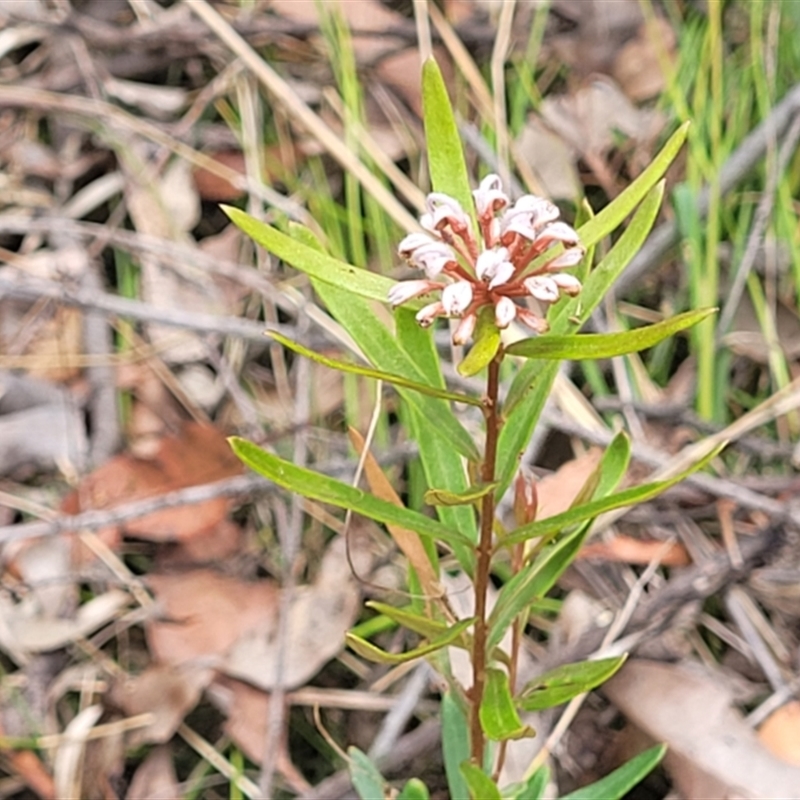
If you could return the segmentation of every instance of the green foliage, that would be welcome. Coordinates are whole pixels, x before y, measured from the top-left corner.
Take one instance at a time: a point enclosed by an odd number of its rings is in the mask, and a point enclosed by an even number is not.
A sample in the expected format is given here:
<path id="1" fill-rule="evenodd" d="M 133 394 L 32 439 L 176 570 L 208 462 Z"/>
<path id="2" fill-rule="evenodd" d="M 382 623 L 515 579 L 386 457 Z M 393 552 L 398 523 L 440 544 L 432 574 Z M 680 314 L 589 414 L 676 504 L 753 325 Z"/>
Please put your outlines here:
<path id="1" fill-rule="evenodd" d="M 658 765 L 664 756 L 667 748 L 663 745 L 659 745 L 642 753 L 604 778 L 590 785 L 564 796 L 560 800 L 620 800 Z"/>
<path id="2" fill-rule="evenodd" d="M 625 332 L 605 334 L 568 335 L 564 336 L 548 335 L 525 339 L 514 343 L 506 349 L 507 354 L 531 358 L 538 358 L 552 360 L 581 360 L 609 358 L 644 350 L 654 346 L 665 339 L 696 324 L 714 313 L 717 309 L 703 309 L 684 313 L 655 324 Z"/>
<path id="3" fill-rule="evenodd" d="M 619 657 L 567 664 L 558 667 L 537 677 L 524 686 L 518 697 L 518 706 L 526 711 L 533 711 L 553 707 L 569 701 L 574 697 L 589 691 L 604 682 L 616 673 L 626 660 L 625 655 Z"/>
<path id="4" fill-rule="evenodd" d="M 530 726 L 524 724 L 520 719 L 516 704 L 512 696 L 507 672 L 503 669 L 489 668 L 487 672 L 487 682 L 482 704 L 479 711 L 482 727 L 489 739 L 499 741 L 533 736 L 534 732 Z"/>
<path id="5" fill-rule="evenodd" d="M 500 648 L 508 632 L 524 624 L 577 554 L 598 514 L 650 500 L 707 463 L 718 450 L 676 477 L 618 491 L 630 460 L 630 440 L 618 433 L 569 510 L 494 536 L 496 504 L 508 489 L 549 394 L 560 361 L 602 359 L 645 350 L 711 317 L 712 310 L 691 311 L 639 329 L 603 335 L 577 333 L 650 234 L 663 198 L 663 176 L 683 144 L 689 127 L 685 124 L 673 134 L 648 168 L 596 217 L 584 209 L 579 234 L 588 255 L 580 274 L 581 295 L 555 303 L 549 314 L 551 333 L 517 342 L 504 350 L 492 307 L 482 308 L 471 347 L 457 369 L 463 377 L 489 371 L 484 398 L 448 390 L 431 330 L 423 330 L 413 317 L 420 304 L 412 302 L 395 312 L 393 328 L 376 302 L 385 304 L 392 280 L 327 255 L 311 231 L 294 225 L 288 235 L 237 210 L 225 209 L 233 221 L 261 245 L 308 276 L 318 297 L 349 336 L 367 365 L 324 356 L 275 333 L 272 338 L 298 355 L 349 375 L 384 381 L 394 386 L 403 401 L 399 416 L 417 445 L 427 489 L 410 492 L 435 508 L 438 519 L 395 504 L 330 477 L 296 466 L 242 439 L 231 439 L 233 450 L 250 467 L 287 490 L 419 535 L 435 565 L 439 548 L 449 548 L 473 583 L 475 597 L 486 598 L 494 554 L 536 540 L 515 575 L 498 570 L 505 580 L 489 613 L 476 601 L 476 617 L 458 621 L 440 597 L 415 598 L 404 609 L 371 601 L 382 622 L 373 635 L 396 623 L 422 638 L 416 648 L 392 654 L 353 631 L 346 643 L 362 658 L 394 665 L 431 656 L 449 684 L 441 703 L 443 756 L 452 798 L 541 800 L 549 774 L 542 768 L 524 782 L 501 789 L 492 778 L 494 743 L 535 735 L 519 714 L 559 705 L 596 687 L 620 668 L 626 657 L 564 665 L 533 680 L 515 694 L 509 682 L 517 654 Z M 438 66 L 430 60 L 423 67 L 423 102 L 430 174 L 434 191 L 454 197 L 476 222 L 470 183 L 455 119 Z M 619 797 L 657 762 L 663 752 L 655 748 L 573 798 Z M 352 781 L 363 800 L 386 797 L 393 792 L 367 756 L 352 747 L 349 752 Z M 474 666 L 473 686 L 466 692 L 449 671 L 448 649 L 467 650 Z M 476 438 L 463 423 L 455 404 L 482 409 L 484 434 Z M 502 406 L 498 389 L 501 361 L 507 356 L 521 357 Z M 342 64 L 338 80 L 347 90 L 350 111 L 359 112 L 360 96 L 354 85 L 352 65 Z M 402 787 L 401 800 L 426 800 L 429 791 L 414 779 Z M 627 221 L 630 220 L 600 260 L 592 269 L 594 248 Z M 359 226 L 349 244 L 357 264 L 364 264 L 363 231 Z M 331 48 L 344 40 L 334 17 L 326 32 Z M 359 215 L 353 186 L 347 185 L 349 215 Z M 408 584 L 416 592 L 421 584 L 412 573 Z M 554 256 L 549 250 L 531 268 Z"/>

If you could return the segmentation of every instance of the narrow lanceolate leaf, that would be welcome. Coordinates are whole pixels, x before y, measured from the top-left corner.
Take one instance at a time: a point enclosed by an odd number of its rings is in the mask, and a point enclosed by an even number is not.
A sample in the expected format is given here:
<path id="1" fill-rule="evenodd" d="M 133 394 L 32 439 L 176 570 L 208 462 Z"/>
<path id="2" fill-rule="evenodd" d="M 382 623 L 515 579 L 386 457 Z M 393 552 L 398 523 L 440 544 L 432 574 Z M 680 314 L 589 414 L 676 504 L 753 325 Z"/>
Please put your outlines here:
<path id="1" fill-rule="evenodd" d="M 558 368 L 558 362 L 531 359 L 523 365 L 513 380 L 504 405 L 505 423 L 500 434 L 496 475 L 500 482 L 499 496 L 503 494 L 511 482 L 518 466 L 519 456 L 529 441 L 548 396 Z M 647 195 L 628 226 L 609 252 L 589 275 L 579 296 L 557 306 L 550 320 L 553 333 L 560 336 L 572 327 L 571 317 L 581 325 L 589 316 L 613 283 L 644 242 L 656 218 L 663 195 L 663 184 L 657 184 Z"/>
<path id="2" fill-rule="evenodd" d="M 594 499 L 598 499 L 606 496 L 615 490 L 627 470 L 631 454 L 631 444 L 630 439 L 624 431 L 620 431 L 614 437 L 606 449 L 600 463 L 601 470 L 599 483 L 594 493 Z"/>
<path id="3" fill-rule="evenodd" d="M 446 630 L 443 634 L 425 644 L 404 653 L 390 653 L 351 633 L 346 634 L 346 642 L 348 646 L 361 656 L 377 663 L 396 664 L 403 663 L 429 655 L 455 642 L 474 622 L 474 618 L 460 621 Z"/>
<path id="4" fill-rule="evenodd" d="M 666 745 L 658 745 L 642 753 L 597 782 L 581 788 L 561 798 L 561 800 L 621 800 L 657 766 L 663 758 L 667 750 Z"/>
<path id="5" fill-rule="evenodd" d="M 414 362 L 413 357 L 400 347 L 396 337 L 381 321 L 369 303 L 362 298 L 353 295 L 345 288 L 322 282 L 315 282 L 315 289 L 333 315 L 347 330 L 369 361 L 378 369 L 404 376 L 417 383 L 425 383 L 425 377 Z M 474 441 L 454 415 L 448 403 L 442 399 L 426 396 L 399 386 L 398 391 L 405 401 L 417 411 L 428 434 L 435 439 L 439 447 L 450 447 L 466 458 L 478 459 L 478 452 Z"/>
<path id="6" fill-rule="evenodd" d="M 267 224 L 254 218 L 237 208 L 221 205 L 222 209 L 239 228 L 263 248 L 297 269 L 312 277 L 330 284 L 346 287 L 352 292 L 366 298 L 386 303 L 388 292 L 396 282 L 386 277 L 354 266 L 338 260 L 287 235 Z"/>
<path id="7" fill-rule="evenodd" d="M 652 347 L 667 338 L 696 324 L 714 313 L 717 309 L 701 309 L 683 313 L 655 324 L 623 332 L 604 334 L 579 334 L 563 336 L 547 335 L 525 339 L 510 345 L 506 351 L 510 355 L 551 360 L 583 360 L 608 358 L 641 351 Z"/>
<path id="8" fill-rule="evenodd" d="M 457 402 L 478 406 L 483 403 L 480 399 L 411 380 L 403 376 L 353 363 L 327 357 L 313 351 L 275 331 L 266 330 L 266 334 L 288 349 L 325 366 L 347 373 L 380 380 L 430 396 Z"/>
<path id="9" fill-rule="evenodd" d="M 430 505 L 455 506 L 475 504 L 486 495 L 493 491 L 497 488 L 497 482 L 492 482 L 487 484 L 482 484 L 469 487 L 466 491 L 457 493 L 442 489 L 431 489 L 426 492 L 424 498 L 426 503 Z"/>
<path id="10" fill-rule="evenodd" d="M 353 511 L 385 524 L 398 525 L 445 543 L 463 544 L 468 542 L 460 532 L 450 530 L 440 523 L 412 510 L 397 506 L 328 476 L 297 466 L 266 451 L 254 444 L 238 437 L 231 437 L 229 441 L 234 452 L 247 466 L 278 485 L 309 498 Z"/>
<path id="11" fill-rule="evenodd" d="M 479 314 L 474 339 L 473 345 L 464 359 L 457 366 L 458 373 L 465 377 L 470 377 L 478 373 L 489 364 L 498 352 L 501 341 L 500 331 L 495 324 L 494 311 L 492 307 L 484 307 Z"/>
<path id="12" fill-rule="evenodd" d="M 441 702 L 442 734 L 442 748 L 450 798 L 468 798 L 467 784 L 460 770 L 460 765 L 469 758 L 470 749 L 467 718 L 464 709 L 451 689 L 444 692 Z"/>
<path id="13" fill-rule="evenodd" d="M 475 764 L 469 761 L 465 761 L 460 766 L 460 771 L 466 783 L 470 800 L 502 800 L 502 795 L 497 785 L 490 776 L 485 773 L 482 769 Z"/>
<path id="14" fill-rule="evenodd" d="M 562 665 L 539 676 L 525 685 L 517 698 L 517 703 L 522 710 L 533 711 L 561 705 L 574 697 L 589 691 L 609 679 L 622 665 L 628 656 L 624 656 Z"/>
<path id="15" fill-rule="evenodd" d="M 687 135 L 690 123 L 686 122 L 676 131 L 651 163 L 633 183 L 629 186 L 610 204 L 577 230 L 583 245 L 588 248 L 618 227 L 663 176 L 682 147 Z"/>
<path id="16" fill-rule="evenodd" d="M 562 531 L 608 511 L 649 501 L 705 466 L 723 450 L 727 442 L 714 450 L 691 467 L 673 478 L 630 488 L 593 501 L 584 505 L 572 508 L 565 512 L 519 528 L 506 536 L 502 543 L 504 547 Z"/>
<path id="17" fill-rule="evenodd" d="M 644 485 L 613 494 L 574 508 L 549 518 L 521 527 L 503 539 L 502 546 L 525 541 L 530 538 L 549 537 L 579 525 L 572 533 L 568 533 L 546 550 L 532 563 L 513 576 L 501 589 L 489 619 L 488 653 L 499 644 L 508 628 L 517 616 L 546 594 L 576 555 L 589 529 L 588 522 L 608 510 L 628 506 L 651 499 L 682 480 L 702 467 L 718 454 L 722 448 L 717 448 L 713 453 L 676 478 Z"/>
<path id="18" fill-rule="evenodd" d="M 449 626 L 445 623 L 431 618 L 422 614 L 418 614 L 407 609 L 394 607 L 377 601 L 367 601 L 366 606 L 386 616 L 406 628 L 428 639 L 432 639 L 446 634 Z"/>
<path id="19" fill-rule="evenodd" d="M 444 193 L 458 200 L 467 214 L 473 213 L 473 203 L 468 175 L 461 139 L 441 72 L 435 60 L 429 58 L 423 66 L 422 87 L 423 111 L 425 133 L 432 187 L 434 191 Z"/>
<path id="20" fill-rule="evenodd" d="M 349 767 L 350 776 L 354 786 L 361 800 L 383 800 L 386 796 L 387 785 L 376 766 L 368 756 L 356 747 L 350 746 L 347 752 L 350 760 Z"/>
<path id="21" fill-rule="evenodd" d="M 535 562 L 526 566 L 509 580 L 499 592 L 497 601 L 489 617 L 489 633 L 487 639 L 487 651 L 490 652 L 500 644 L 506 632 L 519 614 L 528 610 L 532 604 L 543 597 L 552 587 L 558 578 L 574 559 L 584 540 L 590 525 L 586 523 L 573 532 L 566 535 L 539 556 Z"/>
<path id="22" fill-rule="evenodd" d="M 487 671 L 485 690 L 479 713 L 482 729 L 487 737 L 495 741 L 500 741 L 530 737 L 536 734 L 531 727 L 522 723 L 519 717 L 510 689 L 508 675 L 504 670 L 490 667 Z"/>

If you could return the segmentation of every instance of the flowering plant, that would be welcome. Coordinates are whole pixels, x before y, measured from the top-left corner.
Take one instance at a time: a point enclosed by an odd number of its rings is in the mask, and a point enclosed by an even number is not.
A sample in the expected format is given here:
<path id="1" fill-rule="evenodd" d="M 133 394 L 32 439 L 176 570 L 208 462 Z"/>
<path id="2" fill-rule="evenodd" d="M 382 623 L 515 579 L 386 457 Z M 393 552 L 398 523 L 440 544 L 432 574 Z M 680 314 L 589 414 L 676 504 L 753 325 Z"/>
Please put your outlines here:
<path id="1" fill-rule="evenodd" d="M 474 333 L 480 309 L 492 307 L 496 329 L 506 329 L 515 318 L 537 333 L 548 331 L 547 319 L 514 301 L 528 296 L 547 306 L 557 301 L 562 293 L 575 296 L 582 286 L 577 278 L 560 270 L 578 265 L 585 253 L 574 229 L 562 222 L 557 222 L 560 210 L 548 200 L 530 195 L 522 196 L 512 207 L 502 188 L 499 176 L 491 174 L 485 178 L 473 194 L 481 241 L 473 232 L 471 219 L 454 198 L 436 191 L 427 196 L 427 211 L 420 220 L 421 226 L 430 233 L 411 233 L 400 243 L 399 252 L 412 265 L 424 271 L 428 279 L 402 282 L 392 287 L 387 298 L 396 307 L 415 297 L 440 289 L 441 299 L 422 308 L 415 317 L 426 328 L 439 316 L 457 317 L 461 320 L 453 334 L 453 344 L 466 344 Z M 530 264 L 557 242 L 568 248 L 562 253 L 550 257 L 535 270 Z M 443 275 L 451 280 L 447 284 L 437 280 Z"/>
<path id="2" fill-rule="evenodd" d="M 598 514 L 651 499 L 689 474 L 617 491 L 631 455 L 627 437 L 620 433 L 608 447 L 598 471 L 572 509 L 546 519 L 538 519 L 535 485 L 518 473 L 518 460 L 534 429 L 561 359 L 606 358 L 645 349 L 712 313 L 698 310 L 622 334 L 576 334 L 644 241 L 656 217 L 663 193 L 662 176 L 682 145 L 687 128 L 678 129 L 650 166 L 616 200 L 576 230 L 558 219 L 558 209 L 547 200 L 527 194 L 512 203 L 496 175 L 489 175 L 471 192 L 454 117 L 437 65 L 430 60 L 423 69 L 426 132 L 433 188 L 417 230 L 399 244 L 399 255 L 425 276 L 399 283 L 328 257 L 308 230 L 294 226 L 288 235 L 228 207 L 229 217 L 258 243 L 310 277 L 317 294 L 354 341 L 366 365 L 328 358 L 273 332 L 272 337 L 295 352 L 336 369 L 392 383 L 405 403 L 403 418 L 416 442 L 429 490 L 424 500 L 436 509 L 436 518 L 404 505 L 358 437 L 371 493 L 289 462 L 242 439 L 232 439 L 233 450 L 251 467 L 285 489 L 374 519 L 385 526 L 408 561 L 411 602 L 403 609 L 373 601 L 371 608 L 420 637 L 419 645 L 403 653 L 391 653 L 352 633 L 347 644 L 363 658 L 393 664 L 428 657 L 448 685 L 442 700 L 443 749 L 452 798 L 501 798 L 497 780 L 509 741 L 534 735 L 519 714 L 564 703 L 598 685 L 620 667 L 625 656 L 566 665 L 521 684 L 517 661 L 530 607 L 542 599 L 576 555 Z M 457 369 L 464 375 L 486 374 L 481 395 L 447 388 L 430 329 L 438 318 L 454 318 L 452 340 L 470 347 Z M 664 750 L 655 747 L 582 793 L 580 797 L 620 797 L 658 761 Z M 472 587 L 473 611 L 464 618 L 455 613 L 442 586 L 441 554 L 450 553 Z M 361 797 L 387 796 L 384 780 L 366 756 L 351 748 L 353 778 Z M 524 782 L 501 789 L 503 798 L 540 798 L 547 782 L 545 771 L 534 768 Z M 497 503 L 512 488 L 516 529 L 505 530 L 496 516 Z M 478 409 L 484 425 L 480 443 L 468 431 L 457 408 Z M 499 561 L 510 565 L 511 573 L 489 608 L 490 580 Z M 456 678 L 450 664 L 453 647 L 469 654 L 471 678 Z M 594 265 L 594 246 L 631 216 L 629 223 L 603 257 Z M 517 321 L 537 335 L 504 344 L 501 333 Z M 501 366 L 509 356 L 516 357 L 509 385 L 500 383 Z M 399 797 L 427 797 L 427 790 L 411 780 Z M 374 301 L 395 307 L 393 327 L 388 326 Z"/>

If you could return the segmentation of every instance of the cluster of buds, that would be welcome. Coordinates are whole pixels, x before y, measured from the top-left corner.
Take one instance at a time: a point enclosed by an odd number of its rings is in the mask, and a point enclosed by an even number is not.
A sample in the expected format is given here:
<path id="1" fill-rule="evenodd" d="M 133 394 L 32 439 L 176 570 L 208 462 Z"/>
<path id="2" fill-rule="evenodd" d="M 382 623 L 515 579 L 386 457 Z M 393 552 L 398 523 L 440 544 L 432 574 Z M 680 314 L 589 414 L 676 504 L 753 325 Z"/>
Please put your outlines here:
<path id="1" fill-rule="evenodd" d="M 561 270 L 577 265 L 584 256 L 576 231 L 559 219 L 559 209 L 549 200 L 526 194 L 512 205 L 497 174 L 486 177 L 473 193 L 480 238 L 475 235 L 471 218 L 455 199 L 440 193 L 429 193 L 426 202 L 427 211 L 419 221 L 427 233 L 412 233 L 400 243 L 399 252 L 412 266 L 424 271 L 426 278 L 399 282 L 390 290 L 388 300 L 395 307 L 413 298 L 439 291 L 440 299 L 422 308 L 415 319 L 426 328 L 438 317 L 460 318 L 453 334 L 454 344 L 465 344 L 474 332 L 480 309 L 492 305 L 496 327 L 504 330 L 515 318 L 537 333 L 547 332 L 548 326 L 544 317 L 516 301 L 534 297 L 545 310 L 563 294 L 574 296 L 581 290 L 580 280 Z M 558 242 L 564 249 L 532 270 L 531 263 Z"/>

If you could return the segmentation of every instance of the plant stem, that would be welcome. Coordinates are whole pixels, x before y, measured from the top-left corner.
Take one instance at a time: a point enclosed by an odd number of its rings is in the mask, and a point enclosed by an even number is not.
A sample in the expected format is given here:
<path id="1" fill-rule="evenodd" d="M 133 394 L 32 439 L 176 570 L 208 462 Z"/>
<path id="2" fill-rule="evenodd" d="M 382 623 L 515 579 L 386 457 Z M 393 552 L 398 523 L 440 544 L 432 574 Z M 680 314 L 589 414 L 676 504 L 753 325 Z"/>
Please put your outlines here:
<path id="1" fill-rule="evenodd" d="M 487 663 L 486 643 L 487 639 L 487 596 L 490 577 L 495 500 L 494 493 L 490 491 L 482 498 L 480 516 L 480 535 L 474 583 L 475 595 L 475 614 L 476 618 L 473 641 L 472 661 L 473 667 L 473 684 L 470 694 L 470 727 L 471 757 L 476 764 L 482 766 L 485 747 L 485 739 L 481 725 L 479 714 L 485 687 Z M 500 366 L 503 356 L 502 348 L 488 366 L 487 388 L 483 406 L 486 428 L 485 452 L 481 472 L 481 480 L 485 483 L 491 483 L 495 477 L 497 447 L 500 423 L 498 396 Z"/>

